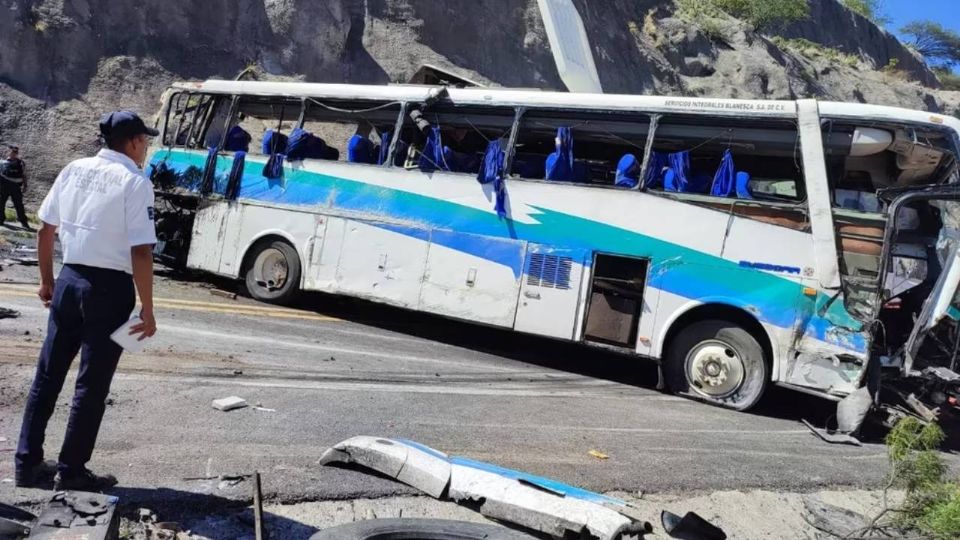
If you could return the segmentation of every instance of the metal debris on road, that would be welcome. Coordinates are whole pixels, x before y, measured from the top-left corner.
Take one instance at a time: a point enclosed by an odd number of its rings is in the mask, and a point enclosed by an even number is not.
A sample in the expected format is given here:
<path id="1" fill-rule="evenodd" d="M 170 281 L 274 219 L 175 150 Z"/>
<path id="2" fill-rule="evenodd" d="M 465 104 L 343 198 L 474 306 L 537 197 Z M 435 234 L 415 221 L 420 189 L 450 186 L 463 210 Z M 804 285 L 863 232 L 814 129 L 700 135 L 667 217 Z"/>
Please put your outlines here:
<path id="1" fill-rule="evenodd" d="M 0 307 L 0 319 L 14 318 L 18 318 L 20 316 L 20 312 L 12 309 Z"/>
<path id="2" fill-rule="evenodd" d="M 212 407 L 218 410 L 225 412 L 246 407 L 248 406 L 247 401 L 237 396 L 232 396 L 224 398 L 218 399 L 212 402 Z"/>
<path id="3" fill-rule="evenodd" d="M 267 540 L 267 536 L 264 527 L 261 481 L 261 477 L 259 472 L 255 472 L 253 478 L 253 495 L 254 517 L 255 521 L 254 530 L 256 540 Z"/>
<path id="4" fill-rule="evenodd" d="M 198 481 L 219 480 L 218 489 L 221 490 L 238 485 L 247 479 L 253 476 L 250 474 L 235 474 L 231 475 L 214 475 L 195 477 L 189 477 L 183 478 L 183 481 Z"/>
<path id="5" fill-rule="evenodd" d="M 225 298 L 232 300 L 236 300 L 238 295 L 237 293 L 222 290 L 218 289 L 210 289 L 209 293 L 212 295 Z"/>
<path id="6" fill-rule="evenodd" d="M 609 459 L 610 456 L 599 451 L 595 450 L 591 450 L 587 453 L 591 456 L 601 460 L 605 460 Z"/>
<path id="7" fill-rule="evenodd" d="M 837 432 L 832 432 L 825 429 L 817 428 L 803 418 L 802 422 L 811 432 L 825 442 L 832 444 L 844 444 L 856 446 L 862 446 L 862 443 L 857 439 L 851 435 Z"/>

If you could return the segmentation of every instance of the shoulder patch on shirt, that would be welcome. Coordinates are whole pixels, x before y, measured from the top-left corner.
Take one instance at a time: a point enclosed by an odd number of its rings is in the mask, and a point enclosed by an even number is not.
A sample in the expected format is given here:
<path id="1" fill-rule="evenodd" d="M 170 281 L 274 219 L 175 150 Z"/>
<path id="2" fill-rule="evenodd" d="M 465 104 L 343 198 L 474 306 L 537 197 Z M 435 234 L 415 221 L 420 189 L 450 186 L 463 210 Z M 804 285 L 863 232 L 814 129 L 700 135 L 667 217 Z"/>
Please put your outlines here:
<path id="1" fill-rule="evenodd" d="M 148 219 L 152 221 L 155 219 L 155 210 L 153 206 L 147 208 L 147 211 Z"/>

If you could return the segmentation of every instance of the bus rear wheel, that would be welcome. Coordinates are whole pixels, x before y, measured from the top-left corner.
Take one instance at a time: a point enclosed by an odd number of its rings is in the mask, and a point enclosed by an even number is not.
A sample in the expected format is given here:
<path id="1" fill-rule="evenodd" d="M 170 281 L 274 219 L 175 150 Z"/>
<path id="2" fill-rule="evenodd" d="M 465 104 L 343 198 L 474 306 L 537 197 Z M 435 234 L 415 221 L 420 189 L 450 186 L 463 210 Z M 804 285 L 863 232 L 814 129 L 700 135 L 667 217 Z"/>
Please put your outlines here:
<path id="1" fill-rule="evenodd" d="M 664 371 L 667 384 L 673 392 L 716 405 L 740 411 L 751 409 L 760 399 L 769 383 L 767 363 L 763 347 L 751 333 L 734 323 L 722 320 L 705 320 L 693 324 L 678 333 L 670 344 L 664 363 Z"/>
<path id="2" fill-rule="evenodd" d="M 271 240 L 259 244 L 252 250 L 246 270 L 245 279 L 245 285 L 250 296 L 257 300 L 275 304 L 289 304 L 294 300 L 299 292 L 299 287 L 301 272 L 301 267 L 297 251 L 287 242 L 280 240 Z"/>

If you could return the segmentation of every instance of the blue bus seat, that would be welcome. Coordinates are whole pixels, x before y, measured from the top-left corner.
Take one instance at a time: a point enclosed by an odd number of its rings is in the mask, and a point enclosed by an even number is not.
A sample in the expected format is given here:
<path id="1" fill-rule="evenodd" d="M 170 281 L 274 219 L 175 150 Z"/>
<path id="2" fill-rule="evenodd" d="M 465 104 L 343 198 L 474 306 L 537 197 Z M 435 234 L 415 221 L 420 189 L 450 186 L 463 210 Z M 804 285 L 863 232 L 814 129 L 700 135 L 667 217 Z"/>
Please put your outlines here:
<path id="1" fill-rule="evenodd" d="M 754 198 L 749 187 L 751 176 L 749 173 L 742 171 L 736 173 L 735 182 L 735 190 L 737 198 L 741 199 L 750 200 Z"/>
<path id="2" fill-rule="evenodd" d="M 664 177 L 669 164 L 667 155 L 661 152 L 653 151 L 650 156 L 650 163 L 644 178 L 644 187 L 649 189 L 656 188 L 662 188 L 664 185 Z"/>
<path id="3" fill-rule="evenodd" d="M 252 137 L 248 132 L 239 126 L 233 126 L 228 132 L 224 146 L 224 150 L 234 152 L 248 152 Z"/>
<path id="4" fill-rule="evenodd" d="M 349 139 L 347 150 L 347 161 L 353 163 L 375 164 L 378 158 L 374 144 L 366 137 L 359 134 L 355 134 Z"/>
<path id="5" fill-rule="evenodd" d="M 559 181 L 573 181 L 575 177 L 573 147 L 572 131 L 570 127 L 561 127 L 557 129 L 556 142 L 556 151 L 550 154 L 545 161 L 545 178 L 548 180 Z"/>
<path id="6" fill-rule="evenodd" d="M 269 155 L 282 152 L 287 148 L 288 142 L 288 137 L 272 129 L 265 132 L 262 142 L 262 154 Z"/>
<path id="7" fill-rule="evenodd" d="M 639 176 L 641 172 L 641 163 L 634 154 L 628 153 L 621 158 L 617 166 L 615 181 L 615 185 L 623 187 L 633 188 L 639 186 Z"/>
<path id="8" fill-rule="evenodd" d="M 339 151 L 328 147 L 322 139 L 303 129 L 297 128 L 292 131 L 288 139 L 285 153 L 288 160 L 293 161 L 297 161 L 305 159 L 318 159 L 335 160 L 339 158 Z"/>
<path id="9" fill-rule="evenodd" d="M 711 195 L 721 197 L 729 197 L 735 192 L 735 167 L 731 150 L 725 149 L 720 166 L 714 176 L 710 193 Z"/>
<path id="10" fill-rule="evenodd" d="M 432 172 L 438 170 L 451 170 L 447 160 L 449 153 L 449 148 L 443 147 L 441 132 L 439 127 L 432 127 L 427 135 L 426 141 L 418 159 L 418 166 L 421 171 L 426 172 Z"/>

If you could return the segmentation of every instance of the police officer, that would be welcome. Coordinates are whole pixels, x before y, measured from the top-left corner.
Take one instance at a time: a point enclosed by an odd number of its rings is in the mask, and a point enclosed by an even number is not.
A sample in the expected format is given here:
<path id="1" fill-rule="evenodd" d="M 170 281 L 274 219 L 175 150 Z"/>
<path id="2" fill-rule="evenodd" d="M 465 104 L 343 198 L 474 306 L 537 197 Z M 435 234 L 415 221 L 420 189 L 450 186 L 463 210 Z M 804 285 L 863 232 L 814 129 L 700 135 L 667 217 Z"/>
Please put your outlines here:
<path id="1" fill-rule="evenodd" d="M 100 491 L 116 484 L 116 477 L 96 475 L 86 468 L 94 448 L 111 382 L 122 350 L 109 336 L 127 321 L 135 305 L 135 285 L 141 299 L 141 322 L 130 331 L 142 340 L 156 333 L 152 293 L 152 247 L 155 243 L 153 187 L 142 171 L 150 137 L 158 135 L 133 113 L 120 110 L 103 116 L 99 128 L 107 146 L 94 157 L 71 162 L 59 175 L 37 213 L 43 224 L 38 236 L 41 282 L 38 295 L 50 310 L 47 333 L 25 409 L 16 457 L 16 485 L 34 487 L 48 480 L 56 468 L 55 490 Z M 63 443 L 57 464 L 42 460 L 45 430 L 70 366 L 79 350 L 81 356 L 75 394 Z M 54 284 L 53 271 L 54 234 L 60 235 L 64 266 Z"/>
<path id="2" fill-rule="evenodd" d="M 8 148 L 8 154 L 6 159 L 0 162 L 0 226 L 4 226 L 6 205 L 8 198 L 12 200 L 19 221 L 25 230 L 32 230 L 28 222 L 22 197 L 27 190 L 27 182 L 24 163 L 19 156 L 19 148 L 11 144 Z"/>

